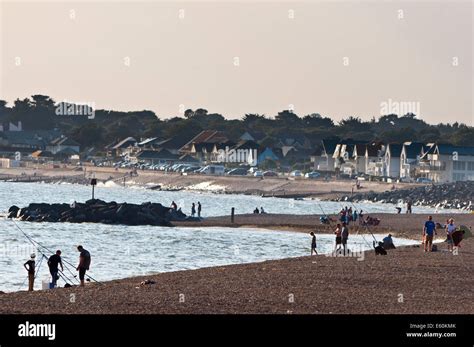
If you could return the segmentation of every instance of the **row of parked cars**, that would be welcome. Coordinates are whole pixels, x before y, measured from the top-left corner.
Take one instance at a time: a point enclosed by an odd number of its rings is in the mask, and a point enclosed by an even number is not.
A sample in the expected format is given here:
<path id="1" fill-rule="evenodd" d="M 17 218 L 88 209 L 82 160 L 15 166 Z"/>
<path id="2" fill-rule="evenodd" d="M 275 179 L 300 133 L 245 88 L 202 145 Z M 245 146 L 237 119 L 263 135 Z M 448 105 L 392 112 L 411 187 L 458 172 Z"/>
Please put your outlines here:
<path id="1" fill-rule="evenodd" d="M 113 164 L 114 168 L 127 168 L 145 170 L 150 170 L 170 172 L 205 174 L 219 175 L 238 176 L 269 177 L 286 176 L 286 174 L 277 172 L 272 170 L 260 170 L 255 167 L 244 166 L 226 169 L 224 165 L 208 165 L 202 166 L 182 163 L 170 164 L 153 164 L 141 162 L 135 163 L 123 160 L 125 161 L 120 161 Z M 313 171 L 305 173 L 299 170 L 294 170 L 289 173 L 289 176 L 295 178 L 300 178 L 315 179 L 321 176 L 319 172 Z"/>

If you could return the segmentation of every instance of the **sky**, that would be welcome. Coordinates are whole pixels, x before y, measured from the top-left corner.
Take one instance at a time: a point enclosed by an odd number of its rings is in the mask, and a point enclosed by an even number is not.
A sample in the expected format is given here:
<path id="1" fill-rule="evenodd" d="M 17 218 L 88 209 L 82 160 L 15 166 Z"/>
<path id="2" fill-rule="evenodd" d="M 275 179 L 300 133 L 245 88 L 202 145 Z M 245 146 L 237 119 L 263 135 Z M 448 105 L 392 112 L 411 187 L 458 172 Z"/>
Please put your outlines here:
<path id="1" fill-rule="evenodd" d="M 366 120 L 385 114 L 412 110 L 428 123 L 462 122 L 474 126 L 473 87 L 473 29 L 474 7 L 472 1 L 268 1 L 121 1 L 0 1 L 0 98 L 9 102 L 35 94 L 49 95 L 55 100 L 93 104 L 97 109 L 134 110 L 152 110 L 161 118 L 181 116 L 185 109 L 204 108 L 231 118 L 240 118 L 248 112 L 273 116 L 283 109 L 290 109 L 301 116 L 315 112 L 339 120 L 348 116 L 356 116 Z"/>

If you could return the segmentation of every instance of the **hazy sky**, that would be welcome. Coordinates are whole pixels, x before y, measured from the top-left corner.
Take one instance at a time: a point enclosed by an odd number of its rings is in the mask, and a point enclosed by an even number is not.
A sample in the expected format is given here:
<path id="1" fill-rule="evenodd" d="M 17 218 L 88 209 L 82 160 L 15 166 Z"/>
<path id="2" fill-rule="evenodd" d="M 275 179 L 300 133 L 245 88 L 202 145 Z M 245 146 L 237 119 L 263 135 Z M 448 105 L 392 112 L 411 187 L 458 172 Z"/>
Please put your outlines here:
<path id="1" fill-rule="evenodd" d="M 177 2 L 156 1 L 136 2 L 94 1 L 12 2 L 0 0 L 1 60 L 0 98 L 10 101 L 37 93 L 51 95 L 56 101 L 89 102 L 100 108 L 123 110 L 153 110 L 162 118 L 183 114 L 182 109 L 202 107 L 230 118 L 240 118 L 246 113 L 259 113 L 271 116 L 292 106 L 299 116 L 315 112 L 338 119 L 352 114 L 365 119 L 380 115 L 383 103 L 391 100 L 394 108 L 408 102 L 420 110 L 421 118 L 430 123 L 462 121 L 474 126 L 473 97 L 473 2 L 428 2 L 385 2 L 343 1 L 331 2 L 309 1 L 304 2 L 274 1 L 205 2 L 199 1 Z"/>

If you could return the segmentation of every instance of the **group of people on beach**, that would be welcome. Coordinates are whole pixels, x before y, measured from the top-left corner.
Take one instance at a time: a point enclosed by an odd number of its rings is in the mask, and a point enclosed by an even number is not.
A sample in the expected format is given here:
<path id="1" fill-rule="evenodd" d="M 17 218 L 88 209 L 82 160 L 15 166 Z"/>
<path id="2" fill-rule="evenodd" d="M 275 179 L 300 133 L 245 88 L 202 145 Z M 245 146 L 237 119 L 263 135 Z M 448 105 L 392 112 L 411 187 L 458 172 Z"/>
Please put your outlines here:
<path id="1" fill-rule="evenodd" d="M 348 225 L 352 222 L 356 222 L 358 219 L 363 217 L 363 211 L 357 212 L 357 210 L 356 209 L 352 210 L 352 207 L 349 207 L 349 209 L 346 205 L 339 213 L 339 219 L 341 223 L 346 223 L 344 224 Z"/>
<path id="2" fill-rule="evenodd" d="M 60 277 L 60 275 L 64 270 L 63 262 L 61 256 L 62 253 L 61 250 L 57 250 L 55 254 L 51 255 L 48 259 L 47 263 L 51 277 L 50 287 L 55 288 L 57 285 L 57 281 Z M 91 262 L 91 256 L 89 252 L 80 245 L 76 249 L 80 252 L 79 259 L 79 263 L 75 270 L 79 272 L 80 286 L 84 286 L 86 273 L 89 269 Z M 29 260 L 23 264 L 24 267 L 28 273 L 28 290 L 33 292 L 34 288 L 34 283 L 36 276 L 36 254 L 32 253 Z M 60 273 L 59 267 L 62 269 Z M 45 255 L 42 256 L 46 257 Z"/>
<path id="3" fill-rule="evenodd" d="M 346 254 L 347 250 L 347 244 L 349 236 L 349 230 L 348 225 L 344 222 L 337 224 L 334 233 L 336 236 L 335 243 L 334 252 L 339 252 L 343 247 L 343 254 Z M 310 232 L 310 236 L 312 237 L 311 246 L 311 255 L 317 255 L 317 247 L 316 236 L 314 232 Z"/>
<path id="4" fill-rule="evenodd" d="M 198 200 L 197 205 L 197 217 L 201 217 L 202 206 L 200 202 Z M 191 216 L 194 217 L 195 217 L 196 213 L 196 205 L 193 201 L 191 208 Z"/>
<path id="5" fill-rule="evenodd" d="M 194 217 L 196 216 L 200 218 L 201 217 L 202 207 L 202 206 L 199 200 L 197 203 L 197 204 L 193 202 L 191 206 L 191 216 Z M 172 201 L 170 208 L 176 211 L 180 210 L 181 208 L 178 209 L 178 207 L 175 201 Z"/>
<path id="6" fill-rule="evenodd" d="M 437 229 L 441 228 L 445 230 L 446 234 L 446 240 L 448 247 L 448 251 L 452 252 L 460 246 L 453 236 L 457 229 L 453 218 L 447 219 L 445 224 L 443 225 L 434 222 L 432 216 L 429 216 L 423 227 L 422 242 L 424 246 L 423 248 L 424 252 L 431 252 L 437 249 L 433 245 L 434 235 L 437 235 Z M 351 219 L 347 217 L 350 216 L 352 211 L 346 207 L 339 212 L 341 223 L 337 223 L 334 233 L 336 235 L 335 242 L 334 252 L 338 252 L 343 248 L 343 254 L 345 255 L 347 251 L 347 244 L 349 236 L 349 224 Z M 388 234 L 379 244 L 379 246 L 386 250 L 396 248 L 393 242 L 392 235 Z M 316 236 L 314 232 L 310 232 L 311 240 L 311 255 L 317 255 L 317 247 Z M 359 217 L 363 214 L 361 209 Z M 354 220 L 352 216 L 352 221 L 357 220 L 357 216 Z M 325 216 L 329 221 L 330 221 L 329 217 Z"/>
<path id="7" fill-rule="evenodd" d="M 431 252 L 437 249 L 433 247 L 434 235 L 437 235 L 437 229 L 440 228 L 445 230 L 446 234 L 446 241 L 448 245 L 448 251 L 452 252 L 459 247 L 459 243 L 456 244 L 453 235 L 457 230 L 457 227 L 454 222 L 454 218 L 447 219 L 445 224 L 443 225 L 434 222 L 432 216 L 429 216 L 423 227 L 422 242 L 424 246 L 423 248 L 424 252 Z"/>

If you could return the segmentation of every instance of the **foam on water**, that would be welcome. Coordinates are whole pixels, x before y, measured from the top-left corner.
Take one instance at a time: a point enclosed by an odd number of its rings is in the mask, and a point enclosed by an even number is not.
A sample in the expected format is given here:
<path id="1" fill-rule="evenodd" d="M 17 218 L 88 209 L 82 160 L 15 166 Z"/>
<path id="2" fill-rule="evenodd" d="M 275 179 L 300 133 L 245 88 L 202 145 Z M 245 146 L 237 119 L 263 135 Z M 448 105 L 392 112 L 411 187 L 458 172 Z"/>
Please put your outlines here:
<path id="1" fill-rule="evenodd" d="M 65 258 L 76 265 L 78 256 L 75 246 L 81 244 L 92 253 L 92 275 L 99 280 L 108 280 L 140 275 L 221 265 L 252 262 L 308 255 L 310 251 L 310 238 L 307 234 L 279 231 L 271 231 L 243 228 L 175 228 L 144 226 L 124 226 L 97 224 L 43 223 L 16 222 L 28 235 L 53 251 L 61 249 Z M 319 205 L 310 200 L 291 200 L 253 196 L 216 194 L 187 191 L 171 192 L 124 188 L 114 183 L 96 187 L 95 197 L 108 201 L 139 203 L 150 201 L 168 205 L 173 200 L 187 212 L 192 202 L 202 202 L 204 216 L 213 216 L 229 214 L 231 207 L 235 207 L 237 213 L 251 213 L 254 208 L 263 206 L 267 212 L 300 214 L 321 213 Z M 77 185 L 0 182 L 0 214 L 4 214 L 12 204 L 23 207 L 32 202 L 63 203 L 88 200 L 91 196 L 91 187 Z M 10 219 L 0 218 L 0 291 L 16 291 L 27 276 L 23 264 L 35 250 Z M 369 212 L 394 212 L 396 208 L 387 204 L 357 204 L 357 208 Z M 369 249 L 372 241 L 370 236 L 350 236 L 350 248 Z M 320 253 L 330 252 L 333 247 L 334 235 L 318 235 L 318 249 Z M 343 204 L 332 202 L 319 202 L 327 214 L 339 210 Z M 39 289 L 41 280 L 49 275 L 44 263 L 35 285 Z M 414 212 L 433 212 L 433 209 L 414 207 Z M 395 239 L 396 244 L 410 244 L 416 241 Z"/>

